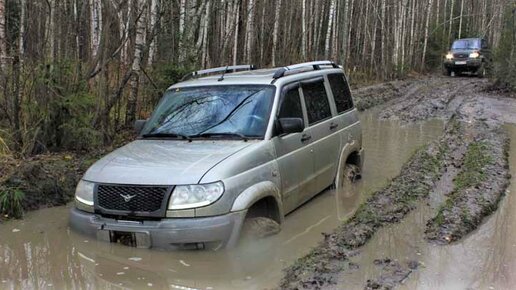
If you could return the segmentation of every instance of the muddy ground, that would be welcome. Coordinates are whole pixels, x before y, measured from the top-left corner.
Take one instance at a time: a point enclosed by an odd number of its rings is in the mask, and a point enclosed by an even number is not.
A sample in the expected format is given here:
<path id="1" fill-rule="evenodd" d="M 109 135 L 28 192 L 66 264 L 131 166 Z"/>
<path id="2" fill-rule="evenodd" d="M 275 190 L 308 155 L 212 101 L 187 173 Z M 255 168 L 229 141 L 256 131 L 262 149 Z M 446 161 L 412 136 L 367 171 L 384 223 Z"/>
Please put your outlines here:
<path id="1" fill-rule="evenodd" d="M 492 91 L 488 81 L 469 77 L 459 78 L 430 77 L 422 80 L 388 83 L 361 89 L 355 94 L 357 106 L 366 109 L 370 106 L 380 106 L 378 118 L 386 120 L 399 120 L 403 125 L 435 118 L 443 119 L 447 124 L 442 137 L 417 152 L 393 181 L 383 189 L 374 193 L 357 211 L 353 217 L 331 233 L 324 235 L 324 240 L 308 254 L 286 269 L 279 288 L 286 289 L 313 289 L 345 287 L 346 281 L 342 278 L 346 272 L 352 272 L 362 265 L 354 265 L 353 257 L 359 255 L 361 247 L 381 228 L 400 221 L 422 201 L 435 203 L 434 215 L 426 223 L 425 235 L 429 243 L 447 244 L 459 240 L 477 228 L 489 214 L 495 211 L 509 184 L 508 148 L 509 140 L 501 126 L 505 123 L 516 123 L 516 100 L 506 95 L 498 94 Z M 378 278 L 368 280 L 363 287 L 367 289 L 390 289 L 403 282 L 413 270 L 401 267 L 396 260 L 387 266 Z"/>

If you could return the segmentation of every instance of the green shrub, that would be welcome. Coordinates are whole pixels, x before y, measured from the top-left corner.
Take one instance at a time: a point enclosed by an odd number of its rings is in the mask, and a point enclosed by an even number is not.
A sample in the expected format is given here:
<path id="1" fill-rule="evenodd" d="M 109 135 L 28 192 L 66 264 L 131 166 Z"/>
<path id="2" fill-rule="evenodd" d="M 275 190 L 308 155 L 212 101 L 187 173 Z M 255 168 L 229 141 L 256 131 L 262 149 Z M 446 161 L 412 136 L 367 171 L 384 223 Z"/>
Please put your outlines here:
<path id="1" fill-rule="evenodd" d="M 0 189 L 0 212 L 5 215 L 9 217 L 20 218 L 23 216 L 23 208 L 22 203 L 25 197 L 24 192 L 17 188 L 2 187 Z"/>

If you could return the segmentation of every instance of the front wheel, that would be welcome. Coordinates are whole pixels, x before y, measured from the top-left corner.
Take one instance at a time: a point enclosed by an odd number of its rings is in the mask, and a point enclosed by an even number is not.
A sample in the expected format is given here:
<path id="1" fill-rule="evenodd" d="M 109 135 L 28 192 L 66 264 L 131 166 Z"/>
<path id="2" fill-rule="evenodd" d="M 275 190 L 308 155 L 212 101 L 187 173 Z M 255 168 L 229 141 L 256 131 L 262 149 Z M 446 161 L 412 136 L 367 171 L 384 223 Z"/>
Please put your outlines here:
<path id="1" fill-rule="evenodd" d="M 486 77 L 487 75 L 487 69 L 485 63 L 482 63 L 478 70 L 477 71 L 477 77 L 482 78 Z"/>

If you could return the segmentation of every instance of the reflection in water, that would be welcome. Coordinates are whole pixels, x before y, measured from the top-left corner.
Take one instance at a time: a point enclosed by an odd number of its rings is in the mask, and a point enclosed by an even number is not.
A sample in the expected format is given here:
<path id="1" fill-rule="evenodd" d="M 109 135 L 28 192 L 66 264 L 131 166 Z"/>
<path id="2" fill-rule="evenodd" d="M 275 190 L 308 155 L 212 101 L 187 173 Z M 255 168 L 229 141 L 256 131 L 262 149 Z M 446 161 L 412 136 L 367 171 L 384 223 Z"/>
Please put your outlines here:
<path id="1" fill-rule="evenodd" d="M 372 192 L 378 189 L 399 173 L 401 166 L 417 148 L 434 139 L 442 132 L 442 123 L 438 121 L 403 127 L 392 121 L 377 121 L 373 112 L 361 115 L 364 129 L 364 145 L 366 152 L 365 167 L 362 180 L 357 183 L 355 189 L 338 194 L 331 191 L 324 192 L 286 217 L 282 231 L 277 235 L 258 241 L 249 242 L 229 251 L 210 252 L 206 251 L 168 252 L 132 248 L 99 242 L 70 231 L 68 227 L 68 208 L 60 207 L 29 213 L 24 221 L 13 221 L 0 225 L 0 288 L 63 288 L 140 289 L 144 288 L 163 289 L 186 289 L 190 288 L 209 289 L 261 289 L 275 286 L 282 275 L 281 270 L 306 252 L 321 240 L 321 233 L 330 231 L 354 212 L 359 204 Z M 19 232 L 12 231 L 19 228 Z"/>

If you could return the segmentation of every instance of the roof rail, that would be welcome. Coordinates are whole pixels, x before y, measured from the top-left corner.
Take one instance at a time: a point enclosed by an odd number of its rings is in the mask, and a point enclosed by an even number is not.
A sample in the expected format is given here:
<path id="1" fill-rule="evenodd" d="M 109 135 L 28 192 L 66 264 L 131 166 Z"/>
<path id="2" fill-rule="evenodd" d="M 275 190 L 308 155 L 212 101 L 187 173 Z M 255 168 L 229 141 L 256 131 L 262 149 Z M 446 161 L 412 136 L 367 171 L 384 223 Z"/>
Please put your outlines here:
<path id="1" fill-rule="evenodd" d="M 301 63 L 283 67 L 278 69 L 273 76 L 274 79 L 277 79 L 283 77 L 287 72 L 291 71 L 300 70 L 306 68 L 310 68 L 314 70 L 320 70 L 322 65 L 323 66 L 330 66 L 333 68 L 340 68 L 335 62 L 331 61 L 312 61 L 314 62 L 309 62 Z M 298 72 L 299 73 L 303 71 Z"/>
<path id="2" fill-rule="evenodd" d="M 220 73 L 224 74 L 238 71 L 253 70 L 257 69 L 255 65 L 236 65 L 234 66 L 226 66 L 196 71 L 190 73 L 185 75 L 181 80 L 181 81 L 185 81 L 190 79 L 199 77 L 199 76 L 212 74 L 216 73 Z"/>

